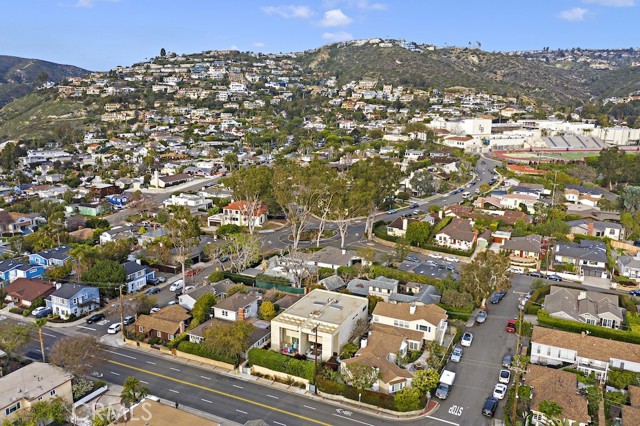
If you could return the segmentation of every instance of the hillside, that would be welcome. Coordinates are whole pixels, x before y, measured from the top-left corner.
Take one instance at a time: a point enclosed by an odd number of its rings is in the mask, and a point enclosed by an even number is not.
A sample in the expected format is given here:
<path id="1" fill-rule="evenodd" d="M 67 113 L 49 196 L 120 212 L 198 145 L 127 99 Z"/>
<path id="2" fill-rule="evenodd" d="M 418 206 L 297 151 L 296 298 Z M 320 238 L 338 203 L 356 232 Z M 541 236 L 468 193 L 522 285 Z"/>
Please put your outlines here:
<path id="1" fill-rule="evenodd" d="M 47 81 L 59 82 L 69 77 L 77 77 L 86 75 L 89 71 L 70 65 L 65 65 L 39 60 L 0 55 L 0 108 L 13 100 L 17 99 L 30 93 L 38 86 Z"/>

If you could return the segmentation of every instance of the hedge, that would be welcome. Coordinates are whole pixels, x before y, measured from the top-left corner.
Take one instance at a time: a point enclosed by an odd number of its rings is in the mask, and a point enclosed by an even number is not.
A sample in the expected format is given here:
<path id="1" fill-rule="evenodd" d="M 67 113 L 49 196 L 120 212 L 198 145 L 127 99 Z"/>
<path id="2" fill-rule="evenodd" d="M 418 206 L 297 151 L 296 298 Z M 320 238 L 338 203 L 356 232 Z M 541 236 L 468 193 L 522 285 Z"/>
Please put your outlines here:
<path id="1" fill-rule="evenodd" d="M 462 250 L 454 249 L 437 245 L 428 245 L 422 248 L 429 250 L 450 254 L 462 256 L 466 257 L 470 257 L 473 253 L 475 249 L 475 243 L 470 250 Z"/>
<path id="2" fill-rule="evenodd" d="M 236 283 L 240 283 L 251 286 L 255 286 L 255 278 L 252 277 L 239 274 L 224 271 L 224 277 L 227 278 Z"/>
<path id="3" fill-rule="evenodd" d="M 415 282 L 423 284 L 430 284 L 440 289 L 442 285 L 442 281 L 439 279 L 429 277 L 411 272 L 404 271 L 375 264 L 370 267 L 370 272 L 372 272 L 375 277 L 382 276 L 389 278 L 396 279 L 402 282 Z"/>
<path id="4" fill-rule="evenodd" d="M 631 298 L 627 295 L 620 295 L 620 305 L 626 309 L 628 313 L 632 314 L 636 317 L 637 313 L 636 305 Z"/>
<path id="5" fill-rule="evenodd" d="M 458 308 L 454 307 L 438 302 L 436 305 L 447 311 L 448 319 L 458 319 L 466 321 L 470 318 L 474 308 Z"/>
<path id="6" fill-rule="evenodd" d="M 640 334 L 636 334 L 627 330 L 611 329 L 604 327 L 588 324 L 580 322 L 555 318 L 551 317 L 547 311 L 541 310 L 538 313 L 538 323 L 541 325 L 570 332 L 579 333 L 587 330 L 591 336 L 637 344 L 640 344 Z"/>
<path id="7" fill-rule="evenodd" d="M 239 363 L 239 357 L 234 357 L 219 353 L 214 351 L 208 347 L 201 344 L 191 342 L 187 341 L 182 341 L 184 342 L 179 343 L 178 348 L 179 351 L 223 362 L 237 366 Z"/>
<path id="8" fill-rule="evenodd" d="M 540 303 L 540 304 L 544 301 L 544 297 L 550 293 L 551 289 L 551 285 L 544 285 L 534 291 L 530 299 L 525 305 L 525 313 L 535 315 L 539 311 L 540 307 L 532 303 Z"/>
<path id="9" fill-rule="evenodd" d="M 360 397 L 361 402 L 396 411 L 394 396 L 369 390 L 363 390 L 360 395 L 358 390 L 352 386 L 342 383 L 332 381 L 319 377 L 318 380 L 318 389 L 323 392 L 336 395 L 340 395 L 351 400 L 358 401 Z"/>
<path id="10" fill-rule="evenodd" d="M 387 225 L 387 223 L 383 221 L 379 221 L 374 224 L 373 233 L 376 237 L 392 242 L 397 242 L 399 238 L 388 234 L 386 229 Z"/>
<path id="11" fill-rule="evenodd" d="M 188 334 L 189 333 L 185 332 L 180 334 L 172 340 L 167 343 L 167 347 L 171 349 L 176 348 L 177 348 L 179 344 L 188 339 Z"/>
<path id="12" fill-rule="evenodd" d="M 250 364 L 264 367 L 276 371 L 288 374 L 292 376 L 300 377 L 309 380 L 312 384 L 314 381 L 315 369 L 315 365 L 313 361 L 298 360 L 290 356 L 284 355 L 270 350 L 254 348 L 249 351 L 248 358 Z"/>

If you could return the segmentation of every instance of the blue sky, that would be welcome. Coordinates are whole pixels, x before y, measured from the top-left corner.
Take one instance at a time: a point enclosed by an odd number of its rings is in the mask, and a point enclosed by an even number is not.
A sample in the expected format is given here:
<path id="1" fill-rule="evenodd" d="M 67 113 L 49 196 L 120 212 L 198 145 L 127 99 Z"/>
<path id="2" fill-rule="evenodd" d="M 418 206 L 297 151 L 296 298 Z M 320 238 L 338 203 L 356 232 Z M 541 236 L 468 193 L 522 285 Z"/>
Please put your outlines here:
<path id="1" fill-rule="evenodd" d="M 441 46 L 466 46 L 480 41 L 483 50 L 500 51 L 538 49 L 549 45 L 550 49 L 577 47 L 590 48 L 639 47 L 640 0 L 310 0 L 306 1 L 282 0 L 0 0 L 0 54 L 34 58 L 75 65 L 92 70 L 106 70 L 118 65 L 127 65 L 158 55 L 161 48 L 180 53 L 190 53 L 208 50 L 235 48 L 243 51 L 282 52 L 300 51 L 336 41 L 377 37 L 402 39 Z"/>

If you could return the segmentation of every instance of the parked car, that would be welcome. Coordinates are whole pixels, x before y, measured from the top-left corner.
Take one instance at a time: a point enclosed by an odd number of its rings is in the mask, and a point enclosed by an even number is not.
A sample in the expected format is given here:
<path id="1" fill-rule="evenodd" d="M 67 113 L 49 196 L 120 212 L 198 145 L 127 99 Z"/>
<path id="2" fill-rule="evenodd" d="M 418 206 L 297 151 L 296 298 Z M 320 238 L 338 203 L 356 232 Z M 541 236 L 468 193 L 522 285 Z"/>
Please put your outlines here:
<path id="1" fill-rule="evenodd" d="M 493 417 L 494 416 L 498 406 L 498 400 L 492 396 L 491 396 L 486 399 L 482 409 L 482 414 L 485 416 L 489 417 Z"/>
<path id="2" fill-rule="evenodd" d="M 408 261 L 415 262 L 413 263 L 418 263 L 419 261 L 419 259 L 414 256 L 410 255 L 411 256 L 407 256 L 406 259 Z"/>
<path id="3" fill-rule="evenodd" d="M 629 293 L 630 295 L 635 296 L 640 296 L 640 290 L 631 290 Z"/>
<path id="4" fill-rule="evenodd" d="M 497 383 L 494 388 L 493 395 L 493 397 L 499 400 L 502 400 L 506 394 L 506 393 L 508 386 L 502 383 Z"/>
<path id="5" fill-rule="evenodd" d="M 170 301 L 167 304 L 167 306 L 170 306 L 178 304 L 178 302 L 174 300 Z"/>
<path id="6" fill-rule="evenodd" d="M 414 210 L 413 213 L 413 215 L 419 215 L 420 213 L 420 211 L 418 210 Z"/>
<path id="7" fill-rule="evenodd" d="M 459 258 L 455 256 L 448 256 L 444 258 L 444 259 L 449 262 L 457 263 L 459 262 Z"/>
<path id="8" fill-rule="evenodd" d="M 162 276 L 160 276 L 155 279 L 157 279 L 159 283 L 163 283 L 166 282 L 166 278 Z"/>
<path id="9" fill-rule="evenodd" d="M 562 277 L 556 274 L 550 274 L 549 276 L 548 274 L 546 278 L 549 280 L 551 280 L 559 282 L 563 281 Z"/>
<path id="10" fill-rule="evenodd" d="M 449 263 L 445 263 L 444 265 L 446 269 L 450 271 L 454 271 L 454 267 L 453 265 Z"/>
<path id="11" fill-rule="evenodd" d="M 44 306 L 40 306 L 42 307 L 37 307 L 31 311 L 31 314 L 37 317 L 38 314 L 47 309 L 51 309 Z"/>
<path id="12" fill-rule="evenodd" d="M 146 282 L 148 285 L 155 286 L 161 283 L 160 282 L 158 279 L 154 278 L 148 278 Z"/>
<path id="13" fill-rule="evenodd" d="M 193 286 L 186 286 L 184 289 L 184 293 L 186 293 L 195 289 L 197 287 Z"/>
<path id="14" fill-rule="evenodd" d="M 42 318 L 47 317 L 47 316 L 52 314 L 53 312 L 51 308 L 47 307 L 40 307 L 43 309 L 34 314 L 33 312 L 32 312 L 35 317 L 38 318 Z M 34 312 L 38 309 L 40 309 L 41 308 L 38 308 L 34 309 Z"/>
<path id="15" fill-rule="evenodd" d="M 437 253 L 431 253 L 427 255 L 429 256 L 428 257 L 436 259 L 442 259 L 443 256 L 441 254 Z"/>
<path id="16" fill-rule="evenodd" d="M 158 288 L 151 288 L 145 291 L 146 296 L 147 295 L 151 295 L 159 293 L 161 290 Z"/>
<path id="17" fill-rule="evenodd" d="M 451 361 L 454 362 L 460 362 L 461 358 L 463 354 L 463 349 L 459 347 L 455 347 L 452 352 L 450 358 Z"/>
<path id="18" fill-rule="evenodd" d="M 150 314 L 153 314 L 161 310 L 161 308 L 157 307 L 153 307 L 152 309 L 151 307 Z"/>
<path id="19" fill-rule="evenodd" d="M 391 209 L 386 213 L 390 214 L 394 214 L 397 213 L 397 209 Z"/>
<path id="20" fill-rule="evenodd" d="M 180 279 L 171 284 L 169 290 L 174 292 L 182 289 L 184 282 L 184 280 Z"/>
<path id="21" fill-rule="evenodd" d="M 225 256 L 221 258 L 218 260 L 222 263 L 228 262 L 230 259 L 229 257 Z"/>
<path id="22" fill-rule="evenodd" d="M 91 324 L 105 319 L 105 315 L 102 313 L 97 313 L 99 314 L 95 314 L 88 318 L 86 321 L 87 324 Z"/>
<path id="23" fill-rule="evenodd" d="M 511 267 L 510 266 L 509 271 L 515 274 L 523 274 L 524 272 L 523 268 L 517 267 Z"/>
<path id="24" fill-rule="evenodd" d="M 123 320 L 124 325 L 130 325 L 134 323 L 135 321 L 135 317 L 133 316 L 125 316 Z"/>
<path id="25" fill-rule="evenodd" d="M 438 265 L 435 261 L 429 260 L 425 262 L 425 264 L 432 267 L 436 267 Z"/>
<path id="26" fill-rule="evenodd" d="M 417 203 L 413 203 L 410 207 L 410 208 L 415 209 L 419 207 L 419 204 Z"/>
<path id="27" fill-rule="evenodd" d="M 543 277 L 542 273 L 534 270 L 535 271 L 530 271 L 526 274 L 532 277 L 541 278 Z"/>
<path id="28" fill-rule="evenodd" d="M 488 315 L 487 311 L 482 310 L 480 311 L 479 311 L 476 318 L 476 322 L 479 324 L 481 324 L 485 323 Z"/>
<path id="29" fill-rule="evenodd" d="M 510 367 L 512 365 L 513 357 L 511 354 L 505 354 L 503 357 L 502 362 L 502 366 L 506 368 Z"/>
<path id="30" fill-rule="evenodd" d="M 514 319 L 510 319 L 507 324 L 505 328 L 506 331 L 511 333 L 515 333 L 516 331 L 516 322 Z"/>
<path id="31" fill-rule="evenodd" d="M 115 334 L 122 330 L 122 324 L 119 322 L 114 322 L 116 323 L 112 323 L 107 330 L 107 333 L 110 334 Z"/>
<path id="32" fill-rule="evenodd" d="M 473 334 L 469 332 L 465 332 L 463 335 L 460 343 L 462 346 L 469 347 L 471 346 L 473 339 Z"/>
<path id="33" fill-rule="evenodd" d="M 500 371 L 498 380 L 500 384 L 501 383 L 508 384 L 510 380 L 511 372 L 508 370 L 504 369 Z"/>

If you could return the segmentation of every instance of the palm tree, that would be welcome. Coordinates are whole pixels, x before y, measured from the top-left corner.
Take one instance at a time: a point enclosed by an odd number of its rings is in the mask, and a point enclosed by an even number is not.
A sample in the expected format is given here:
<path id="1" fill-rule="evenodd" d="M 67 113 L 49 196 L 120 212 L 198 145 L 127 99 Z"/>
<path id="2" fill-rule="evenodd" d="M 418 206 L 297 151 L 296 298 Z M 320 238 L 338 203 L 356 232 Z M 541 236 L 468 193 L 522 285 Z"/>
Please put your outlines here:
<path id="1" fill-rule="evenodd" d="M 35 326 L 38 330 L 40 342 L 42 357 L 42 362 L 46 362 L 45 346 L 44 345 L 43 333 L 42 329 L 46 324 L 48 319 L 44 318 L 37 318 L 35 321 Z"/>
<path id="2" fill-rule="evenodd" d="M 80 281 L 80 277 L 89 270 L 94 261 L 96 257 L 98 252 L 98 248 L 94 246 L 90 246 L 85 244 L 78 244 L 70 250 L 69 254 L 75 261 L 76 276 L 78 281 Z"/>
<path id="3" fill-rule="evenodd" d="M 120 397 L 120 402 L 128 408 L 134 403 L 138 402 L 143 398 L 148 395 L 149 391 L 148 387 L 142 385 L 140 381 L 134 376 L 131 376 L 126 379 L 121 392 Z"/>

